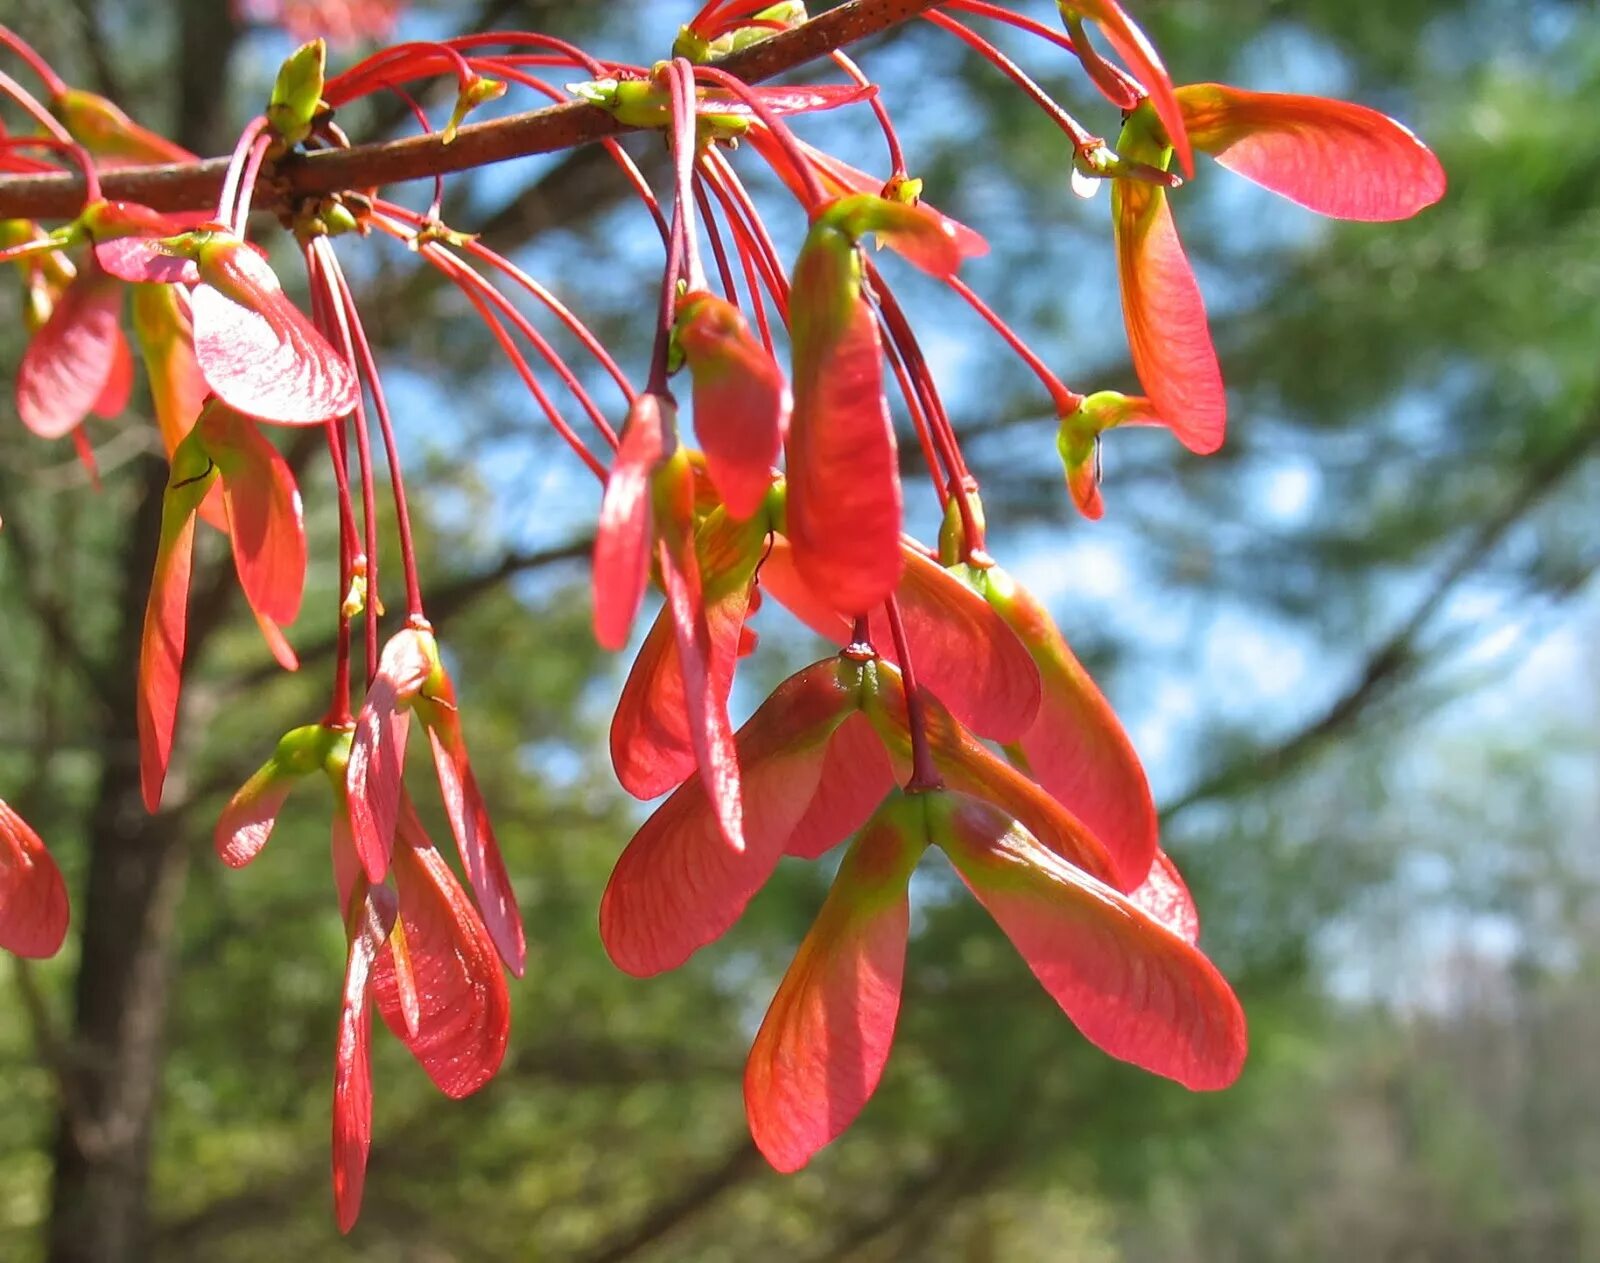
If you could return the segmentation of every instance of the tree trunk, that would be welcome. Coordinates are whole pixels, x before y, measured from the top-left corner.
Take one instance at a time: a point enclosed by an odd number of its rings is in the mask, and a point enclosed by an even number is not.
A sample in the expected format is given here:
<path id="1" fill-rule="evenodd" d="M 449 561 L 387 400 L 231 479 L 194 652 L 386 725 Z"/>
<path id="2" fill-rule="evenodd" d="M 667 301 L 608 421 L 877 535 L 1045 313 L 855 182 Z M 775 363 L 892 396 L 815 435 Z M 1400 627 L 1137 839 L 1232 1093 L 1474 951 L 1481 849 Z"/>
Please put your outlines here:
<path id="1" fill-rule="evenodd" d="M 173 933 L 190 854 L 170 820 L 146 814 L 141 800 L 136 704 L 136 674 L 148 579 L 159 536 L 165 467 L 152 461 L 136 473 L 141 483 L 124 550 L 117 633 L 112 641 L 101 775 L 88 824 L 90 858 L 85 892 L 75 913 L 82 938 L 67 1086 L 58 1116 L 48 1253 L 49 1263 L 133 1263 L 147 1256 L 150 1155 L 160 1087 Z M 180 16 L 175 138 L 189 149 L 208 154 L 224 143 L 226 65 L 239 32 L 224 0 L 183 0 Z M 189 640 L 192 660 L 206 629 L 196 625 Z"/>
<path id="2" fill-rule="evenodd" d="M 146 815 L 140 798 L 135 669 L 142 626 L 144 578 L 158 538 L 164 470 L 153 463 L 140 470 L 142 489 L 125 548 L 123 589 L 118 595 L 121 618 L 114 643 L 100 781 L 88 824 L 90 856 L 86 889 L 77 909 L 81 948 L 66 1088 L 58 1120 L 48 1258 L 54 1263 L 122 1263 L 140 1258 L 146 1225 L 150 1140 L 160 1075 L 160 1054 L 167 999 L 168 947 L 188 854 L 163 819 Z"/>

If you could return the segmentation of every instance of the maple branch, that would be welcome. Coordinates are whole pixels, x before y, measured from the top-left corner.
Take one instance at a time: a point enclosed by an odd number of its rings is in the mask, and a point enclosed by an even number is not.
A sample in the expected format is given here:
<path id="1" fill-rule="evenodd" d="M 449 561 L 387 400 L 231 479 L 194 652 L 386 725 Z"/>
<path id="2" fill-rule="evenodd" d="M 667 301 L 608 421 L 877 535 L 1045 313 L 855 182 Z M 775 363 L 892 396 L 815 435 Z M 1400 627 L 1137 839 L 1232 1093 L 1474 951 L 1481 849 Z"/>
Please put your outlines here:
<path id="1" fill-rule="evenodd" d="M 435 133 L 296 156 L 263 170 L 252 203 L 260 209 L 269 209 L 344 190 L 363 189 L 452 173 L 518 158 L 567 149 L 636 130 L 588 103 L 570 102 L 462 127 L 452 143 Z M 845 3 L 793 29 L 779 33 L 717 63 L 750 84 L 769 79 L 920 16 L 943 0 L 849 0 Z M 106 171 L 101 179 L 108 200 L 134 201 L 161 211 L 199 210 L 215 204 L 229 159 L 220 157 L 188 163 Z M 63 219 L 77 215 L 86 194 L 82 175 L 65 173 L 0 176 L 0 218 Z"/>

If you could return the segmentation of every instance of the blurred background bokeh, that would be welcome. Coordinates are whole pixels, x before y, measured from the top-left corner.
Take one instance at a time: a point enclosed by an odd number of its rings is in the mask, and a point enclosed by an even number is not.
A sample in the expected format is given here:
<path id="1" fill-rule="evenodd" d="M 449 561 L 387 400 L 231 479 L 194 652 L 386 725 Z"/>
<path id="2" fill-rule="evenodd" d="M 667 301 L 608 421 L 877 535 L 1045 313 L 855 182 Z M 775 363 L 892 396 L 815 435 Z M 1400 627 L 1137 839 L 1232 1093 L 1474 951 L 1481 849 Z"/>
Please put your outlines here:
<path id="1" fill-rule="evenodd" d="M 167 806 L 152 820 L 138 808 L 131 679 L 164 466 L 144 417 L 92 424 L 106 485 L 91 493 L 66 445 L 33 441 L 0 400 L 0 789 L 50 840 L 75 896 L 68 949 L 46 964 L 0 961 L 0 1260 L 66 1259 L 75 1216 L 120 1216 L 121 1260 L 639 1260 L 1558 1263 L 1600 1259 L 1600 337 L 1600 29 L 1589 0 L 1144 0 L 1135 7 L 1179 80 L 1346 95 L 1401 117 L 1439 152 L 1451 179 L 1444 203 L 1397 226 L 1330 225 L 1206 164 L 1174 206 L 1211 305 L 1232 408 L 1228 447 L 1201 462 L 1156 430 L 1110 436 L 1104 523 L 1087 524 L 1070 510 L 1043 399 L 982 325 L 891 260 L 983 477 L 994 551 L 1041 593 L 1128 723 L 1165 807 L 1165 841 L 1195 886 L 1210 952 L 1239 989 L 1251 1020 L 1252 1058 L 1234 1090 L 1200 1097 L 1097 1055 L 1061 1017 L 987 919 L 931 869 L 920 883 L 901 1029 L 882 1089 L 850 1133 L 792 1178 L 768 1171 L 746 1138 L 741 1061 L 767 1000 L 826 888 L 826 867 L 789 861 L 732 934 L 672 975 L 640 983 L 609 966 L 595 932 L 596 900 L 641 811 L 612 781 L 603 735 L 626 665 L 590 640 L 583 539 L 597 489 L 556 446 L 462 300 L 385 242 L 341 243 L 392 388 L 425 534 L 424 579 L 531 936 L 506 1068 L 477 1098 L 444 1102 L 386 1032 L 376 1035 L 376 1134 L 363 1219 L 348 1240 L 334 1230 L 328 1186 L 329 1080 L 344 938 L 331 889 L 322 787 L 301 792 L 260 861 L 236 874 L 213 857 L 209 832 L 221 801 L 323 697 L 332 573 L 319 567 L 297 635 L 308 666 L 295 678 L 274 671 L 208 539 L 185 720 Z M 997 76 L 933 29 L 915 26 L 859 53 L 895 111 L 929 198 L 986 234 L 994 250 L 970 276 L 1078 389 L 1130 386 L 1112 273 L 1107 199 L 1074 199 L 1062 137 Z M 260 104 L 288 41 L 212 0 L 3 0 L 0 13 L 62 70 L 199 151 L 220 153 Z M 451 183 L 450 216 L 550 283 L 643 372 L 660 248 L 604 156 L 586 152 L 507 165 Z M 650 61 L 694 7 L 688 0 L 435 0 L 410 6 L 403 35 L 523 26 L 575 38 L 603 55 Z M 1115 135 L 1116 116 L 1048 50 L 1003 39 L 1094 127 Z M 876 170 L 880 145 L 865 113 L 803 120 L 804 135 Z M 818 650 L 769 611 L 751 676 L 770 682 Z M 308 516 L 325 544 L 335 528 L 327 486 L 307 476 Z M 22 339 L 11 295 L 0 305 L 0 364 L 15 365 Z M 379 108 L 348 123 L 358 137 L 407 125 Z M 774 228 L 793 246 L 793 210 L 775 209 Z M 630 148 L 658 171 L 657 144 L 635 137 Z"/>

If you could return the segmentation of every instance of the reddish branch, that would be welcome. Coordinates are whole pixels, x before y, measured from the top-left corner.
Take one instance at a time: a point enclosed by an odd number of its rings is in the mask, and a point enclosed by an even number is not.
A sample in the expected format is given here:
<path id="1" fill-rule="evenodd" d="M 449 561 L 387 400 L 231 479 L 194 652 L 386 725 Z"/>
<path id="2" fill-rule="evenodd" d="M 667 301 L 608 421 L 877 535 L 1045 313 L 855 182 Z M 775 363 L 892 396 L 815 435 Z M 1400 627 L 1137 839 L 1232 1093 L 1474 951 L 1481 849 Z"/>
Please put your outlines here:
<path id="1" fill-rule="evenodd" d="M 263 173 L 252 204 L 267 209 L 303 198 L 436 176 L 527 156 L 572 148 L 633 130 L 595 106 L 571 102 L 464 127 L 448 146 L 436 133 L 297 157 Z M 793 30 L 778 34 L 718 63 L 723 69 L 749 83 L 769 79 L 919 16 L 942 0 L 851 0 Z M 190 163 L 106 172 L 101 181 L 107 199 L 139 202 L 162 211 L 198 210 L 215 204 L 229 159 L 214 158 Z M 82 176 L 61 174 L 0 177 L 0 218 L 59 219 L 76 216 L 86 196 Z"/>

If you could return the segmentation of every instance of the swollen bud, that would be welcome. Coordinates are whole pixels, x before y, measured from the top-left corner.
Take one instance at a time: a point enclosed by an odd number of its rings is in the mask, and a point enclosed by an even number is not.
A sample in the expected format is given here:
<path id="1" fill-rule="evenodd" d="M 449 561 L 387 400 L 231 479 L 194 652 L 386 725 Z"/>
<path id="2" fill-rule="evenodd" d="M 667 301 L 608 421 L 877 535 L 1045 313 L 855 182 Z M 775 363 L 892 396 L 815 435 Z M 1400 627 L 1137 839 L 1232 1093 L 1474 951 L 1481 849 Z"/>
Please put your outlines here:
<path id="1" fill-rule="evenodd" d="M 56 95 L 50 103 L 51 111 L 74 139 L 98 159 L 114 159 L 123 164 L 154 165 L 189 161 L 194 157 L 188 151 L 137 123 L 110 100 L 89 91 L 69 88 Z"/>
<path id="2" fill-rule="evenodd" d="M 804 0 L 782 0 L 750 15 L 748 24 L 736 26 L 709 41 L 687 24 L 681 28 L 674 42 L 673 56 L 682 57 L 697 64 L 704 64 L 741 51 L 784 30 L 794 29 L 809 18 Z"/>
<path id="3" fill-rule="evenodd" d="M 1100 436 L 1107 429 L 1126 424 L 1161 424 L 1152 404 L 1144 397 L 1129 397 L 1113 391 L 1101 391 L 1083 398 L 1075 411 L 1062 415 L 1059 424 L 1057 446 L 1073 501 L 1084 516 L 1099 520 L 1104 510 L 1099 488 L 1101 479 Z"/>
<path id="4" fill-rule="evenodd" d="M 273 131 L 287 147 L 297 145 L 309 136 L 312 123 L 321 105 L 326 57 L 326 45 L 320 37 L 300 46 L 280 67 L 272 92 L 266 114 Z"/>
<path id="5" fill-rule="evenodd" d="M 507 90 L 506 82 L 481 76 L 474 75 L 470 81 L 460 89 L 450 118 L 442 132 L 442 142 L 447 145 L 453 142 L 463 121 L 472 110 L 485 103 L 503 96 Z"/>

